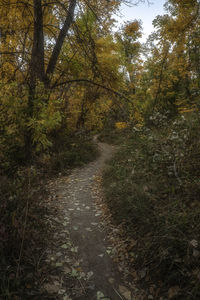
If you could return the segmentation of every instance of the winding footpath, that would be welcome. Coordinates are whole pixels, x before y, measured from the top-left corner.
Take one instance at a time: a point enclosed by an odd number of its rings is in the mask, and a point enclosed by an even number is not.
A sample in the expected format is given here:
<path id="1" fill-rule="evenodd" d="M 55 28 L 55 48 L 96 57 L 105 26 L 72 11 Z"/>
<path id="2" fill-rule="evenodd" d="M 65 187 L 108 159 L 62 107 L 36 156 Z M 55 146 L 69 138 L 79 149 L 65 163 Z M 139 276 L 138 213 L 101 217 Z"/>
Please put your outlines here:
<path id="1" fill-rule="evenodd" d="M 106 160 L 110 158 L 114 151 L 114 147 L 100 142 L 99 147 L 101 154 L 99 158 L 94 162 L 92 162 L 82 168 L 75 169 L 70 176 L 61 177 L 49 183 L 49 188 L 51 196 L 50 204 L 54 209 L 53 217 L 45 219 L 54 235 L 46 251 L 46 263 L 51 266 L 48 276 L 42 286 L 43 299 L 82 300 L 116 300 L 121 299 L 128 300 L 141 299 L 135 296 L 132 283 L 122 279 L 123 277 L 118 268 L 111 259 L 110 254 L 112 248 L 107 241 L 106 230 L 101 220 L 102 211 L 101 206 L 95 204 L 97 195 L 94 188 L 98 189 L 97 184 L 98 179 L 105 165 Z"/>

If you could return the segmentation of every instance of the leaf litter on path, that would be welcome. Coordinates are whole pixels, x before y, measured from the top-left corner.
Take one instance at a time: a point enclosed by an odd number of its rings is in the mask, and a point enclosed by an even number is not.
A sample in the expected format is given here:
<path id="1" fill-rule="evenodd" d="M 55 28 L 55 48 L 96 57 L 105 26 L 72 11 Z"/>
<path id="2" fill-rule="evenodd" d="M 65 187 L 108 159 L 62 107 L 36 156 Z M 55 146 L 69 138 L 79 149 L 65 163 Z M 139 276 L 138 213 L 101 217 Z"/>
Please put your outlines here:
<path id="1" fill-rule="evenodd" d="M 79 297 L 86 300 L 93 299 L 101 300 L 124 299 L 129 300 L 134 299 L 134 284 L 127 282 L 127 279 L 121 275 L 109 256 L 113 257 L 114 248 L 112 243 L 108 243 L 109 223 L 110 214 L 106 210 L 104 203 L 99 193 L 101 188 L 99 184 L 101 180 L 97 173 L 104 167 L 104 161 L 112 154 L 112 147 L 101 143 L 102 155 L 97 161 L 82 168 L 74 170 L 71 176 L 58 178 L 55 184 L 51 184 L 49 188 L 52 193 L 60 195 L 55 199 L 47 203 L 53 208 L 55 215 L 49 216 L 49 221 L 54 220 L 54 225 L 50 228 L 55 234 L 49 242 L 49 253 L 51 264 L 47 275 L 44 281 L 43 286 L 50 295 L 56 299 L 63 300 L 75 299 Z M 51 274 L 55 275 L 60 279 L 52 282 Z"/>

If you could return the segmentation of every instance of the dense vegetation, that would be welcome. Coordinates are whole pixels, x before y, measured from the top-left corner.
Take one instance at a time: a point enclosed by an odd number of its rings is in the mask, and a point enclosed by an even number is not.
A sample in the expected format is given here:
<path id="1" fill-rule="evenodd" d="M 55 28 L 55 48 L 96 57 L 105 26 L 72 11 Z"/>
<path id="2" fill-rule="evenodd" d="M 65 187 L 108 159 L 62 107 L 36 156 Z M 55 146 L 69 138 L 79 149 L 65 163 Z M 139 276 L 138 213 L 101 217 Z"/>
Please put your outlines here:
<path id="1" fill-rule="evenodd" d="M 155 31 L 150 37 L 145 47 L 147 57 L 143 64 L 143 69 L 138 71 L 136 62 L 130 66 L 137 72 L 134 78 L 134 107 L 129 111 L 129 124 L 126 118 L 121 117 L 120 122 L 113 123 L 113 128 L 111 132 L 111 121 L 101 134 L 99 139 L 121 145 L 120 149 L 112 160 L 108 169 L 104 175 L 104 186 L 108 205 L 117 224 L 122 224 L 130 239 L 129 252 L 130 272 L 137 275 L 155 299 L 162 299 L 191 299 L 200 299 L 199 270 L 199 220 L 200 211 L 199 206 L 199 171 L 200 167 L 199 134 L 200 117 L 199 112 L 200 59 L 199 4 L 195 1 L 170 1 L 166 3 L 167 15 L 159 16 L 154 20 Z"/>
<path id="2" fill-rule="evenodd" d="M 144 127 L 140 129 L 135 128 L 124 134 L 121 142 L 122 146 L 110 163 L 108 169 L 104 175 L 104 185 L 107 202 L 113 214 L 114 220 L 119 224 L 123 224 L 127 233 L 134 242 L 129 255 L 132 262 L 132 273 L 136 270 L 139 274 L 143 271 L 142 281 L 146 281 L 150 285 L 155 283 L 158 300 L 160 295 L 169 295 L 174 294 L 174 299 L 199 299 L 200 295 L 199 274 L 199 250 L 200 214 L 199 197 L 200 193 L 199 186 L 200 155 L 199 144 L 199 113 L 180 117 L 170 122 L 157 116 L 156 120 L 163 127 Z"/>
<path id="3" fill-rule="evenodd" d="M 117 31 L 113 31 L 114 21 L 113 16 L 119 9 L 122 2 L 126 3 L 131 1 L 84 0 L 56 1 L 33 0 L 29 1 L 0 0 L 0 169 L 0 246 L 1 268 L 0 276 L 1 288 L 0 298 L 11 299 L 23 294 L 23 287 L 27 285 L 24 276 L 31 255 L 28 251 L 30 241 L 34 245 L 46 243 L 39 235 L 41 226 L 34 220 L 46 210 L 42 203 L 46 178 L 50 175 L 68 170 L 75 166 L 79 166 L 96 157 L 97 151 L 90 134 L 103 131 L 102 138 L 109 139 L 114 143 L 122 143 L 120 132 L 123 132 L 123 147 L 113 160 L 104 180 L 109 204 L 117 222 L 123 222 L 128 234 L 138 241 L 135 251 L 134 267 L 141 266 L 145 267 L 152 281 L 160 278 L 161 293 L 176 285 L 174 297 L 181 299 L 199 299 L 199 163 L 199 135 L 200 59 L 200 6 L 198 0 L 168 0 L 165 5 L 166 14 L 153 20 L 155 31 L 144 45 L 139 42 L 142 32 L 142 25 L 139 19 L 124 23 Z"/>

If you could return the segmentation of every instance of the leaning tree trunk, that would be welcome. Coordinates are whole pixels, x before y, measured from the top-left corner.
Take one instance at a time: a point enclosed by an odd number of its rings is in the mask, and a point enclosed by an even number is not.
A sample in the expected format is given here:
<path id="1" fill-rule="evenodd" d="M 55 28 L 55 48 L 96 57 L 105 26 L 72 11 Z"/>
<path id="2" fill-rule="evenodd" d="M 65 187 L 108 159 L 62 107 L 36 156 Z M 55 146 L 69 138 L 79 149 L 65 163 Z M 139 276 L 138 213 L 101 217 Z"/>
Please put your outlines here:
<path id="1" fill-rule="evenodd" d="M 64 42 L 64 40 L 66 36 L 73 21 L 74 17 L 75 10 L 76 4 L 76 0 L 71 0 L 69 4 L 69 7 L 67 15 L 63 26 L 59 34 L 51 56 L 49 62 L 48 67 L 47 65 L 46 76 L 48 77 L 53 74 L 58 58 L 59 55 Z"/>
<path id="2" fill-rule="evenodd" d="M 42 0 L 33 0 L 34 21 L 34 25 L 33 44 L 30 64 L 29 83 L 29 93 L 28 114 L 28 118 L 32 118 L 34 108 L 35 92 L 37 81 L 43 82 L 47 90 L 50 86 L 50 76 L 54 73 L 56 64 L 64 42 L 66 36 L 73 21 L 75 10 L 77 0 L 70 0 L 68 10 L 64 24 L 60 31 L 53 50 L 45 74 L 44 55 L 44 51 L 43 15 Z M 32 149 L 32 133 L 30 129 L 28 129 L 25 135 L 25 147 L 26 157 L 29 161 L 31 159 Z"/>

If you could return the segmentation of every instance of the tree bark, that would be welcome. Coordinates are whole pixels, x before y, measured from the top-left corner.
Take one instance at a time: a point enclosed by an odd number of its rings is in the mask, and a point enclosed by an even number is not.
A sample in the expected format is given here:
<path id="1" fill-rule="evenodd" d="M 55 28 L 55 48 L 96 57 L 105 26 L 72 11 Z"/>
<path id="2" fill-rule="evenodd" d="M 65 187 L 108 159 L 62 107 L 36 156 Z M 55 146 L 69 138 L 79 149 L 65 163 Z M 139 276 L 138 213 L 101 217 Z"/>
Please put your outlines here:
<path id="1" fill-rule="evenodd" d="M 28 104 L 28 118 L 32 118 L 34 109 L 35 90 L 37 81 L 44 82 L 45 78 L 44 59 L 44 42 L 43 23 L 43 19 L 42 0 L 33 0 L 33 6 L 34 18 L 33 27 L 34 25 L 33 42 L 30 65 L 29 87 Z M 25 151 L 26 161 L 31 161 L 32 155 L 32 149 L 33 145 L 32 136 L 32 130 L 29 128 L 27 128 L 24 138 L 25 140 Z"/>
<path id="2" fill-rule="evenodd" d="M 34 30 L 33 43 L 31 59 L 30 66 L 30 85 L 31 89 L 34 89 L 36 84 L 36 80 L 39 79 L 40 81 L 44 81 L 45 76 L 44 65 L 44 44 L 43 23 L 43 16 L 42 5 L 41 0 L 33 0 L 34 12 Z"/>
<path id="3" fill-rule="evenodd" d="M 155 107 L 157 103 L 159 95 L 160 95 L 161 90 L 161 86 L 163 79 L 163 74 L 166 61 L 168 56 L 169 50 L 169 45 L 167 45 L 164 53 L 164 56 L 161 62 L 161 68 L 159 76 L 159 79 L 158 86 L 154 100 L 152 110 L 153 113 L 155 108 Z"/>
<path id="4" fill-rule="evenodd" d="M 49 75 L 53 74 L 58 58 L 59 55 L 64 42 L 64 40 L 73 21 L 74 17 L 75 10 L 76 4 L 76 0 L 71 0 L 69 4 L 69 7 L 67 15 L 63 26 L 59 33 L 59 35 L 57 39 L 51 56 L 49 62 L 46 72 L 46 76 L 49 77 Z"/>

